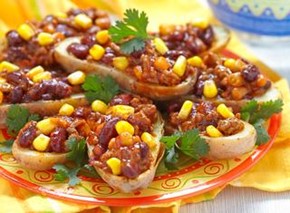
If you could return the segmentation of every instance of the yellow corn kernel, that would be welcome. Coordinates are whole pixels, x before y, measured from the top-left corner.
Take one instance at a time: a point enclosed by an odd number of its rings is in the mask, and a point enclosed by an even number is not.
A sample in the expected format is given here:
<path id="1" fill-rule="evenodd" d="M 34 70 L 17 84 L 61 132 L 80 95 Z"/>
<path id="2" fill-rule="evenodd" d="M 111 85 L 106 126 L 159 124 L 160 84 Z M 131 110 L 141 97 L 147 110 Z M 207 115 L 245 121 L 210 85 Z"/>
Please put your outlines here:
<path id="1" fill-rule="evenodd" d="M 137 79 L 141 79 L 142 77 L 142 67 L 140 66 L 135 66 L 133 70 L 135 75 Z"/>
<path id="2" fill-rule="evenodd" d="M 58 12 L 54 14 L 55 16 L 59 18 L 64 18 L 62 19 L 67 18 L 67 14 L 62 12 Z"/>
<path id="3" fill-rule="evenodd" d="M 117 132 L 119 135 L 124 132 L 127 132 L 131 134 L 132 135 L 134 135 L 134 128 L 129 122 L 122 120 L 120 121 L 119 121 L 115 124 L 115 128 Z"/>
<path id="4" fill-rule="evenodd" d="M 20 25 L 17 29 L 17 31 L 22 38 L 26 40 L 32 39 L 30 38 L 33 37 L 34 33 L 34 30 L 27 24 L 24 24 Z"/>
<path id="5" fill-rule="evenodd" d="M 183 104 L 178 114 L 178 118 L 183 119 L 183 120 L 187 118 L 191 112 L 192 111 L 193 103 L 192 101 L 186 100 Z"/>
<path id="6" fill-rule="evenodd" d="M 63 104 L 61 108 L 59 110 L 59 115 L 68 116 L 70 116 L 74 111 L 74 107 L 71 105 L 66 103 L 64 104 Z"/>
<path id="7" fill-rule="evenodd" d="M 215 97 L 218 93 L 218 90 L 216 85 L 214 81 L 212 80 L 207 80 L 204 82 L 203 95 L 207 98 L 211 98 Z"/>
<path id="8" fill-rule="evenodd" d="M 159 53 L 163 55 L 169 50 L 165 43 L 164 42 L 161 38 L 154 38 L 153 43 L 155 47 L 155 48 Z"/>
<path id="9" fill-rule="evenodd" d="M 92 102 L 91 106 L 93 111 L 103 113 L 101 114 L 105 114 L 107 110 L 108 107 L 107 104 L 100 100 L 96 100 Z"/>
<path id="10" fill-rule="evenodd" d="M 55 128 L 56 127 L 56 123 L 50 118 L 45 118 L 47 119 L 44 119 L 38 122 L 36 126 L 39 131 L 40 129 L 40 132 L 46 135 L 50 134 Z"/>
<path id="11" fill-rule="evenodd" d="M 7 82 L 5 78 L 0 77 L 0 84 L 3 84 Z"/>
<path id="12" fill-rule="evenodd" d="M 204 64 L 203 63 L 202 59 L 198 56 L 194 56 L 192 57 L 187 60 L 187 63 L 195 67 L 200 67 Z"/>
<path id="13" fill-rule="evenodd" d="M 117 175 L 121 174 L 121 160 L 117 158 L 113 157 L 109 159 L 106 162 L 108 166 L 109 166 L 112 171 L 113 175 Z"/>
<path id="14" fill-rule="evenodd" d="M 91 27 L 92 26 L 92 22 L 91 18 L 84 14 L 77 14 L 79 15 L 75 16 L 74 21 L 76 25 L 84 29 L 87 29 Z"/>
<path id="15" fill-rule="evenodd" d="M 185 57 L 181 55 L 177 58 L 177 59 L 173 67 L 173 72 L 179 76 L 180 77 L 182 77 L 184 75 L 186 68 L 186 66 L 187 62 Z"/>
<path id="16" fill-rule="evenodd" d="M 122 57 L 117 57 L 113 58 L 113 66 L 117 69 L 122 71 L 126 69 L 129 65 L 129 62 L 127 58 L 125 57 L 124 57 L 120 56 Z"/>
<path id="17" fill-rule="evenodd" d="M 31 79 L 33 79 L 34 76 L 40 73 L 43 73 L 44 72 L 44 68 L 41 66 L 37 66 L 29 70 L 26 74 L 27 77 Z"/>
<path id="18" fill-rule="evenodd" d="M 223 135 L 217 128 L 212 125 L 210 125 L 206 127 L 206 131 L 209 136 L 212 137 L 222 137 Z"/>
<path id="19" fill-rule="evenodd" d="M 33 143 L 33 147 L 38 151 L 42 151 L 41 152 L 45 151 L 48 147 L 50 140 L 51 139 L 47 136 L 43 134 L 38 135 L 35 139 L 34 138 L 32 145 Z"/>
<path id="20" fill-rule="evenodd" d="M 142 132 L 141 139 L 142 141 L 146 143 L 149 147 L 151 149 L 152 149 L 156 146 L 156 142 L 154 138 L 150 133 L 146 132 L 144 132 L 143 134 Z"/>
<path id="21" fill-rule="evenodd" d="M 217 108 L 217 112 L 225 118 L 229 118 L 234 117 L 234 115 L 232 111 L 224 104 L 219 104 Z"/>
<path id="22" fill-rule="evenodd" d="M 124 132 L 120 134 L 120 138 L 122 142 L 122 146 L 123 145 L 129 146 L 133 144 L 133 137 L 130 133 L 126 132 Z"/>
<path id="23" fill-rule="evenodd" d="M 43 80 L 50 80 L 52 77 L 50 72 L 47 71 L 39 73 L 34 76 L 33 75 L 32 81 L 35 82 L 35 83 L 40 82 Z"/>
<path id="24" fill-rule="evenodd" d="M 224 66 L 228 68 L 233 71 L 234 69 L 235 71 L 235 66 L 236 60 L 231 58 L 227 59 L 224 61 Z"/>
<path id="25" fill-rule="evenodd" d="M 78 85 L 84 83 L 86 76 L 84 72 L 80 71 L 76 71 L 72 73 L 67 77 L 68 82 L 73 85 Z"/>
<path id="26" fill-rule="evenodd" d="M 133 107 L 126 105 L 115 105 L 110 107 L 109 107 L 107 111 L 106 110 L 106 114 L 110 114 L 114 116 L 123 117 L 121 118 L 127 119 L 130 115 L 134 114 L 135 110 Z"/>
<path id="27" fill-rule="evenodd" d="M 94 45 L 90 48 L 89 53 L 95 61 L 96 60 L 100 60 L 103 56 L 105 53 L 105 49 L 101 46 L 96 44 Z"/>
<path id="28" fill-rule="evenodd" d="M 42 33 L 39 33 L 37 37 L 37 42 L 38 40 L 39 45 L 44 46 L 48 45 L 54 42 L 54 39 L 52 34 L 44 32 L 40 32 Z"/>
<path id="29" fill-rule="evenodd" d="M 0 91 L 0 104 L 2 104 L 3 100 L 3 93 L 4 92 Z"/>
<path id="30" fill-rule="evenodd" d="M 96 38 L 97 42 L 101 44 L 104 44 L 108 42 L 110 38 L 109 35 L 108 30 L 102 30 L 98 32 L 97 31 Z"/>
<path id="31" fill-rule="evenodd" d="M 18 66 L 7 61 L 2 61 L 0 65 L 0 72 L 6 71 L 7 72 L 12 72 L 16 71 L 20 69 Z"/>
<path id="32" fill-rule="evenodd" d="M 204 29 L 206 29 L 209 25 L 209 23 L 207 19 L 203 18 L 200 18 L 193 20 L 192 25 L 199 28 Z"/>

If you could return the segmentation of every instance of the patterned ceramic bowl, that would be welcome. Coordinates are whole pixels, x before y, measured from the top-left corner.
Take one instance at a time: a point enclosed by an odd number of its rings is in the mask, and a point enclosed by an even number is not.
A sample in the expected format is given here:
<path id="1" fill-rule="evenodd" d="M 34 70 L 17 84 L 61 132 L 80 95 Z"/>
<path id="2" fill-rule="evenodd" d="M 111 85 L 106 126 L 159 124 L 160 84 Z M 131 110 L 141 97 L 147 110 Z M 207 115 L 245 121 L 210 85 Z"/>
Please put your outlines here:
<path id="1" fill-rule="evenodd" d="M 275 0 L 277 1 L 269 0 L 208 0 L 209 4 L 213 11 L 216 17 L 223 23 L 233 29 L 251 34 L 280 37 L 290 37 L 290 0 Z"/>

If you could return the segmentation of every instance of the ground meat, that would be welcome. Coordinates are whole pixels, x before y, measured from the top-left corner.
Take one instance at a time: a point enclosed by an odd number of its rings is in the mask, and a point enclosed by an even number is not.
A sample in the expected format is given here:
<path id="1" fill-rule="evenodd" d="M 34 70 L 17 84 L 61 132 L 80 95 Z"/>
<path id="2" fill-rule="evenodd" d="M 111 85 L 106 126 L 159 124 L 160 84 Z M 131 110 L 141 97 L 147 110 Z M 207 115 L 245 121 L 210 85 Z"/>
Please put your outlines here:
<path id="1" fill-rule="evenodd" d="M 134 114 L 129 116 L 127 120 L 129 120 L 127 121 L 133 125 L 135 130 L 135 134 L 138 135 L 143 132 L 152 132 L 153 129 L 151 120 L 147 117 L 146 116 L 143 112 L 138 112 Z"/>
<path id="2" fill-rule="evenodd" d="M 240 120 L 234 117 L 230 118 L 224 120 L 221 120 L 218 122 L 217 129 L 223 133 L 223 135 L 227 136 L 236 134 L 243 130 L 244 126 L 243 122 Z"/>

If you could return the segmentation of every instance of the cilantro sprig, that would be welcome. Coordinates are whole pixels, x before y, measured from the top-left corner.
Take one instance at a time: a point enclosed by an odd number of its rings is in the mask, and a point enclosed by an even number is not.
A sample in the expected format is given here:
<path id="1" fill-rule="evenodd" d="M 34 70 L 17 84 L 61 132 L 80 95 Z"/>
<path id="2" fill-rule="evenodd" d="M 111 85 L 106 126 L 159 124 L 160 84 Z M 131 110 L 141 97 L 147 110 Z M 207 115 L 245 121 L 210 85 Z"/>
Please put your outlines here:
<path id="1" fill-rule="evenodd" d="M 177 132 L 170 136 L 164 136 L 161 138 L 161 142 L 165 143 L 166 148 L 165 157 L 165 165 L 167 169 L 172 170 L 178 169 L 176 165 L 178 161 L 179 157 L 179 152 L 180 152 L 190 157 L 195 160 L 199 160 L 199 159 L 207 154 L 209 150 L 209 146 L 208 145 L 204 139 L 200 137 L 198 129 L 194 129 L 184 132 Z"/>
<path id="2" fill-rule="evenodd" d="M 259 104 L 256 100 L 252 100 L 247 103 L 246 105 L 241 108 L 241 117 L 244 121 L 248 122 L 254 126 L 257 132 L 257 138 L 256 145 L 260 145 L 265 143 L 269 141 L 270 137 L 264 126 L 265 121 L 271 117 L 274 114 L 278 113 L 282 111 L 283 103 L 284 102 L 280 99 L 276 99 L 278 100 L 272 100 Z"/>
<path id="3" fill-rule="evenodd" d="M 80 183 L 80 180 L 78 176 L 83 170 L 87 170 L 85 172 L 89 174 L 90 172 L 90 176 L 94 176 L 96 172 L 87 164 L 88 161 L 86 143 L 84 139 L 78 140 L 74 137 L 69 139 L 67 145 L 69 150 L 70 150 L 67 154 L 67 159 L 71 161 L 74 165 L 67 166 L 69 165 L 57 164 L 53 167 L 56 171 L 56 173 L 54 176 L 56 181 L 64 181 L 69 180 L 68 182 L 69 186 L 74 186 Z"/>
<path id="4" fill-rule="evenodd" d="M 32 120 L 38 121 L 39 119 L 40 121 L 40 116 L 37 114 L 31 114 L 28 109 L 25 108 L 19 105 L 14 105 L 10 106 L 7 113 L 6 124 L 8 128 L 8 133 L 12 136 L 16 136 L 20 130 L 21 129 L 23 128 L 26 123 Z"/>
<path id="5" fill-rule="evenodd" d="M 82 86 L 85 92 L 85 96 L 89 102 L 93 102 L 94 100 L 99 99 L 107 103 L 117 94 L 119 93 L 119 87 L 117 83 L 112 77 L 108 76 L 102 78 L 96 75 L 91 75 L 86 77 L 84 84 Z"/>
<path id="6" fill-rule="evenodd" d="M 147 31 L 147 27 L 149 22 L 147 16 L 144 11 L 139 14 L 139 11 L 135 9 L 127 9 L 124 14 L 125 17 L 124 17 L 123 21 L 116 21 L 116 22 L 115 26 L 111 26 L 108 30 L 113 42 L 119 43 L 120 45 L 121 51 L 126 54 L 129 54 L 135 51 L 137 51 L 141 50 L 145 47 L 145 43 L 146 41 L 149 37 Z"/>
<path id="7" fill-rule="evenodd" d="M 14 142 L 14 140 L 12 139 L 8 139 L 10 140 L 7 140 L 3 142 L 0 143 L 0 152 L 5 153 L 11 153 L 12 151 L 12 146 Z"/>

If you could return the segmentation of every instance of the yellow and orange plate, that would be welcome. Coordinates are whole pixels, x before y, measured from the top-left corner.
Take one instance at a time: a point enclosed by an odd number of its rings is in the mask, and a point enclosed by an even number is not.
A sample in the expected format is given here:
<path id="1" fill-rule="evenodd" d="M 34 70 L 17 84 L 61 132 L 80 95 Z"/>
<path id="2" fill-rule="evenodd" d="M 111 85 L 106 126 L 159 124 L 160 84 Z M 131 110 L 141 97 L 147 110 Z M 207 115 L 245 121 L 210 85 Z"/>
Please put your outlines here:
<path id="1" fill-rule="evenodd" d="M 164 202 L 168 202 L 201 194 L 226 184 L 236 178 L 256 164 L 267 152 L 272 145 L 279 130 L 281 123 L 281 113 L 271 117 L 269 121 L 268 132 L 271 138 L 269 142 L 256 148 L 251 152 L 234 159 L 213 161 L 204 159 L 197 162 L 193 162 L 187 158 L 181 159 L 178 164 L 179 171 L 167 171 L 162 164 L 158 168 L 154 179 L 150 186 L 146 189 L 127 194 L 118 191 L 111 187 L 100 178 L 96 178 L 80 177 L 82 183 L 74 187 L 69 187 L 67 183 L 54 181 L 54 170 L 40 171 L 29 170 L 20 166 L 16 161 L 11 154 L 0 153 L 0 176 L 28 190 L 53 198 L 82 203 L 112 206 L 122 206 L 141 205 L 155 204 Z M 8 138 L 6 130 L 0 130 L 0 140 L 4 140 Z"/>

